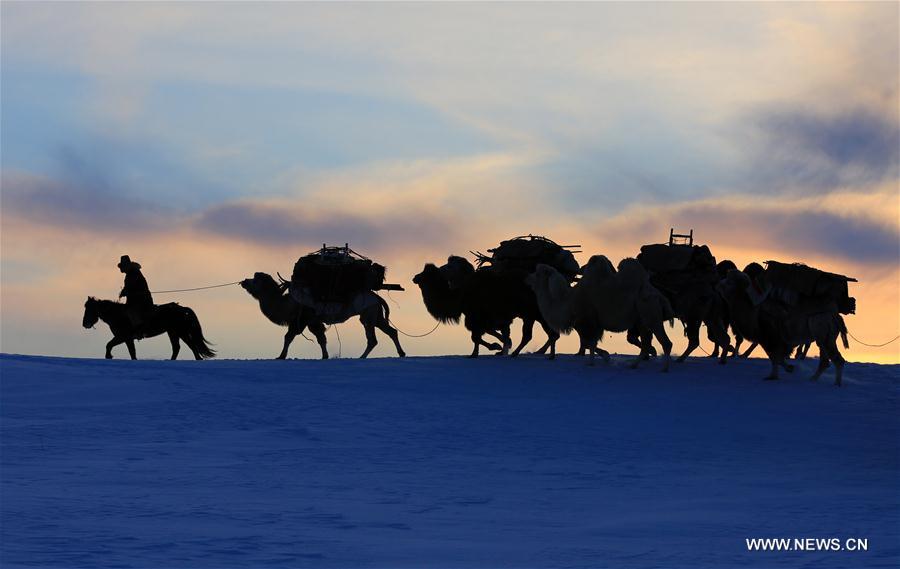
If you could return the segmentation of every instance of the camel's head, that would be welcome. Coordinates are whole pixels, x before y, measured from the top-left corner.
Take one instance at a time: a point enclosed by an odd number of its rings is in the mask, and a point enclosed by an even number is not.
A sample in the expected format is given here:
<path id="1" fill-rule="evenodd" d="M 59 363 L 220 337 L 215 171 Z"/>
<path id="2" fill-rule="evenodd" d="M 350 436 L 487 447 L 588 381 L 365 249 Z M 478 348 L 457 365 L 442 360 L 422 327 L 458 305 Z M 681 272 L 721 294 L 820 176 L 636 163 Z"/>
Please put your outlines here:
<path id="1" fill-rule="evenodd" d="M 726 301 L 730 302 L 737 298 L 738 294 L 744 294 L 751 288 L 751 279 L 746 273 L 736 270 L 732 270 L 727 273 L 726 277 L 719 282 L 716 286 L 717 291 Z"/>
<path id="2" fill-rule="evenodd" d="M 733 270 L 737 270 L 735 263 L 730 260 L 723 260 L 716 265 L 716 270 L 719 280 L 726 278 L 729 271 Z"/>
<path id="3" fill-rule="evenodd" d="M 84 306 L 85 309 L 83 317 L 83 328 L 88 329 L 93 328 L 99 320 L 99 301 L 93 297 L 88 297 L 88 298 Z"/>
<path id="4" fill-rule="evenodd" d="M 610 275 L 615 274 L 616 270 L 608 258 L 603 255 L 593 255 L 581 269 L 580 273 L 585 276 L 592 275 L 600 277 L 604 277 Z"/>
<path id="5" fill-rule="evenodd" d="M 272 276 L 266 273 L 256 272 L 252 278 L 242 280 L 239 285 L 255 298 L 258 299 L 263 296 L 275 294 L 279 295 L 283 293 L 284 287 L 277 282 Z"/>
<path id="6" fill-rule="evenodd" d="M 432 263 L 427 263 L 423 269 L 423 271 L 415 275 L 412 280 L 414 284 L 418 285 L 420 287 L 427 286 L 437 280 L 445 280 L 444 276 L 442 275 L 441 270 Z"/>
<path id="7" fill-rule="evenodd" d="M 743 271 L 750 279 L 755 279 L 760 275 L 765 272 L 765 270 L 762 265 L 756 262 L 752 262 L 745 267 Z"/>
<path id="8" fill-rule="evenodd" d="M 545 264 L 538 264 L 533 272 L 525 277 L 525 282 L 532 290 L 536 292 L 547 287 L 547 284 L 555 274 L 559 272 L 552 266 Z"/>
<path id="9" fill-rule="evenodd" d="M 620 279 L 624 282 L 639 286 L 649 280 L 649 275 L 641 263 L 634 258 L 624 258 L 619 263 L 617 268 Z"/>
<path id="10" fill-rule="evenodd" d="M 440 269 L 447 281 L 451 289 L 455 289 L 460 288 L 467 279 L 475 272 L 474 266 L 466 259 L 459 256 L 452 255 L 447 258 L 447 263 Z"/>

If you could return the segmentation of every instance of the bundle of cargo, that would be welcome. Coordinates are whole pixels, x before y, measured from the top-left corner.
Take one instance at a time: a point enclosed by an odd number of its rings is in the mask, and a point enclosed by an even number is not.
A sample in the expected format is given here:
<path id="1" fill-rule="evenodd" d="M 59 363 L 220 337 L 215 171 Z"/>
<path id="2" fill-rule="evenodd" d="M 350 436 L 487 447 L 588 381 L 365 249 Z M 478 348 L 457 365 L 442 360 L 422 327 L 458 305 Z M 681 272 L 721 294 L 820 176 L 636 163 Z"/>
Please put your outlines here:
<path id="1" fill-rule="evenodd" d="M 346 243 L 344 247 L 323 245 L 322 249 L 310 253 L 300 258 L 295 264 L 290 282 L 290 291 L 292 296 L 304 305 L 315 306 L 321 303 L 348 303 L 361 293 L 378 290 L 403 290 L 400 285 L 384 283 L 387 268 L 355 252 Z"/>
<path id="2" fill-rule="evenodd" d="M 841 314 L 854 314 L 856 307 L 855 298 L 849 296 L 848 282 L 857 282 L 856 279 L 842 275 L 828 272 L 800 263 L 783 263 L 771 260 L 766 262 L 766 269 L 762 276 L 771 297 L 790 306 L 795 306 L 802 300 L 811 300 L 834 304 Z"/>
<path id="3" fill-rule="evenodd" d="M 716 260 L 706 245 L 701 246 L 681 244 L 652 244 L 643 246 L 637 259 L 650 274 L 653 285 L 665 292 L 681 292 L 690 287 L 694 287 L 699 283 L 708 283 L 713 286 L 717 281 Z"/>
<path id="4" fill-rule="evenodd" d="M 504 241 L 496 248 L 488 249 L 489 255 L 478 252 L 472 252 L 479 268 L 487 265 L 501 271 L 511 270 L 529 273 L 533 272 L 538 264 L 546 264 L 553 267 L 557 270 L 571 282 L 575 280 L 579 271 L 580 267 L 574 256 L 579 245 L 560 245 L 550 239 L 540 236 L 529 235 L 517 237 Z"/>

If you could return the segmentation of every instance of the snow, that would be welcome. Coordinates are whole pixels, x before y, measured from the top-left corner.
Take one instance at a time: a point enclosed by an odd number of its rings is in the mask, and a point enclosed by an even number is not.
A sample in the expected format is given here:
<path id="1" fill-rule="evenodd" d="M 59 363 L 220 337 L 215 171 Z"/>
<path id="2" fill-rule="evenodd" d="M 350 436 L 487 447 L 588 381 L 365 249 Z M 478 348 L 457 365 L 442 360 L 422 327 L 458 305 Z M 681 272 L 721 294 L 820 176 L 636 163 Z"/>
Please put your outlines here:
<path id="1" fill-rule="evenodd" d="M 848 363 L 842 388 L 833 387 L 830 372 L 817 383 L 807 382 L 816 360 L 805 362 L 777 383 L 760 380 L 769 370 L 763 360 L 740 361 L 722 367 L 707 359 L 691 359 L 663 375 L 656 360 L 630 371 L 621 357 L 591 369 L 572 355 L 552 362 L 539 357 L 426 358 L 314 361 L 112 361 L 2 355 L 0 387 L 2 567 L 591 567 L 896 567 L 900 562 L 900 388 L 900 366 Z M 745 538 L 868 538 L 868 552 L 747 552 Z"/>

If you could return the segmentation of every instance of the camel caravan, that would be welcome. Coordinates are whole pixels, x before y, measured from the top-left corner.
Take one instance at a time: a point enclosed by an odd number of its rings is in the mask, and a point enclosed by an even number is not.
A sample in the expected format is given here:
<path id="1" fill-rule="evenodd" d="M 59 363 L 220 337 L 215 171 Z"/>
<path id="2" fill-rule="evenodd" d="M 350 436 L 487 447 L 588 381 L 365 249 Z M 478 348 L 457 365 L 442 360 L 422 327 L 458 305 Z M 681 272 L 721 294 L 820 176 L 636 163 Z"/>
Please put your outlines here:
<path id="1" fill-rule="evenodd" d="M 623 332 L 639 352 L 630 362 L 631 368 L 658 355 L 653 340 L 660 346 L 662 371 L 669 371 L 672 345 L 664 326 L 680 319 L 688 344 L 676 361 L 683 362 L 699 345 L 702 325 L 715 348 L 711 355 L 724 365 L 733 356 L 747 357 L 759 345 L 773 366 L 767 379 L 778 379 L 779 367 L 791 372 L 790 355 L 802 359 L 813 342 L 820 350 L 819 364 L 812 378 L 816 380 L 831 363 L 835 367 L 835 384 L 840 386 L 844 360 L 837 346 L 839 337 L 847 349 L 847 329 L 842 316 L 855 313 L 855 299 L 849 295 L 848 283 L 856 280 L 797 263 L 752 263 L 740 271 L 731 260 L 717 261 L 707 246 L 693 244 L 693 232 L 682 236 L 671 231 L 668 243 L 644 245 L 635 258 L 625 258 L 615 265 L 604 255 L 593 255 L 582 267 L 575 258 L 578 245 L 561 245 L 545 237 L 529 235 L 508 239 L 486 253 L 472 252 L 474 262 L 453 254 L 440 266 L 429 262 L 411 281 L 419 287 L 426 310 L 439 323 L 462 323 L 470 335 L 473 359 L 484 349 L 515 358 L 533 339 L 534 324 L 538 323 L 547 338 L 536 353 L 555 358 L 560 335 L 576 333 L 579 341 L 578 355 L 588 355 L 588 364 L 594 366 L 596 355 L 608 362 L 611 356 L 599 346 L 606 332 Z M 376 328 L 391 339 L 400 358 L 405 356 L 386 301 L 377 293 L 384 290 L 404 290 L 401 285 L 386 283 L 386 268 L 345 246 L 325 246 L 299 258 L 289 279 L 260 272 L 237 283 L 258 302 L 260 311 L 270 322 L 287 328 L 279 359 L 285 359 L 293 339 L 308 329 L 320 345 L 322 359 L 328 359 L 326 328 L 358 315 L 368 343 L 361 357 L 366 358 L 378 343 Z M 89 299 L 85 306 L 84 327 L 92 327 L 100 318 L 109 324 L 115 336 L 107 346 L 106 358 L 117 343 L 126 343 L 134 360 L 134 340 L 167 332 L 173 343 L 172 359 L 177 358 L 179 338 L 189 344 L 197 360 L 214 356 L 192 310 L 176 304 L 154 306 L 139 266 L 124 256 L 119 268 L 126 273 L 125 304 Z M 516 318 L 522 321 L 520 340 L 514 349 L 511 330 Z M 739 348 L 746 339 L 751 347 L 740 355 Z"/>

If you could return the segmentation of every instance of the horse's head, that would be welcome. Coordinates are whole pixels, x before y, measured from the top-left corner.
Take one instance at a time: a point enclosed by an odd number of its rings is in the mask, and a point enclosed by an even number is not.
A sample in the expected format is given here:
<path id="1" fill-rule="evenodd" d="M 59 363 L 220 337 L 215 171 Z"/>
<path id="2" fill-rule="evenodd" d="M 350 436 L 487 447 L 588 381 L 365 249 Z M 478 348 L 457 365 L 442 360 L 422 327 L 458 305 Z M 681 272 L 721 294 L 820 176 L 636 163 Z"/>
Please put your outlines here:
<path id="1" fill-rule="evenodd" d="M 99 308 L 99 301 L 93 297 L 89 297 L 85 303 L 84 308 L 85 308 L 83 318 L 83 327 L 87 329 L 94 327 L 100 319 Z"/>

